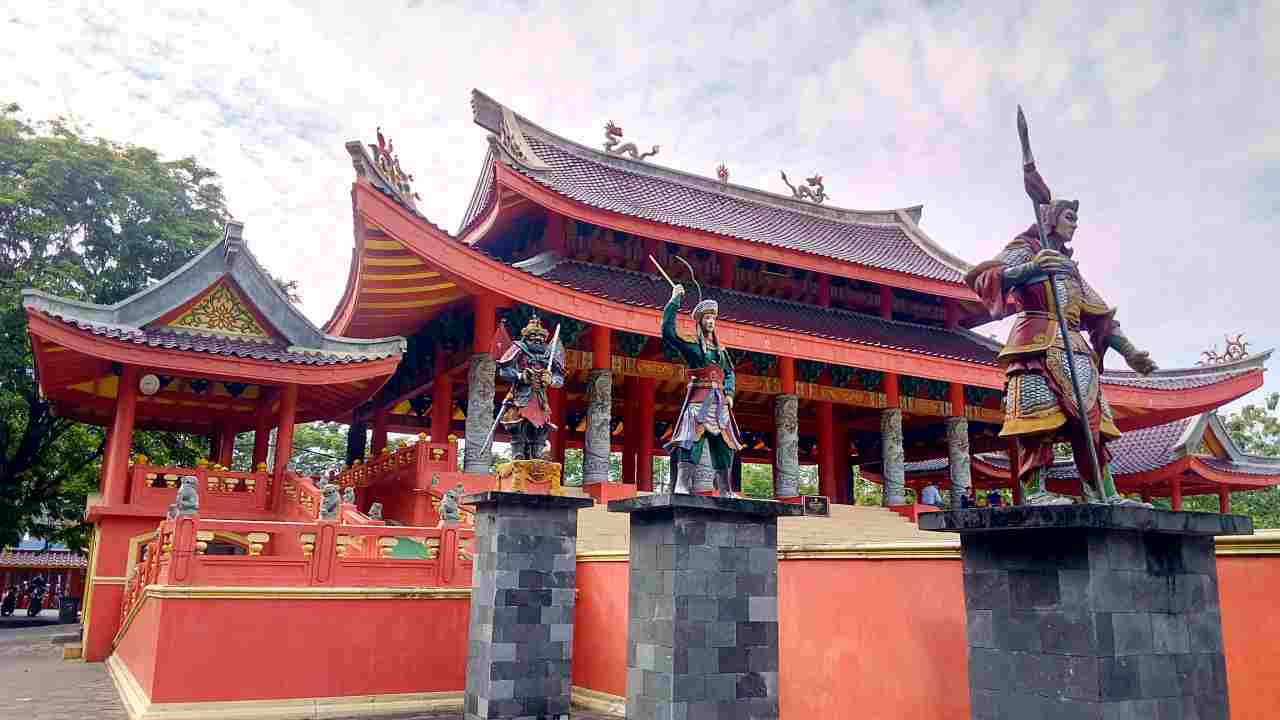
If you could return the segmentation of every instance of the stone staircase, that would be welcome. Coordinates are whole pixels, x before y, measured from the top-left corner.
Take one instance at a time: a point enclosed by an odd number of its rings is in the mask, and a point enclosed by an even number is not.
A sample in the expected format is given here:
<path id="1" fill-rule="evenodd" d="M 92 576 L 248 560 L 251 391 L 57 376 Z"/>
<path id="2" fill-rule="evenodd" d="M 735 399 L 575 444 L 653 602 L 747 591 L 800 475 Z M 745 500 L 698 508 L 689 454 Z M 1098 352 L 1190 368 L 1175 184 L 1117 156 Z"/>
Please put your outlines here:
<path id="1" fill-rule="evenodd" d="M 922 531 L 899 514 L 880 507 L 831 505 L 831 517 L 788 517 L 779 519 L 779 548 L 835 546 L 886 543 L 936 543 L 954 540 L 954 536 Z M 578 513 L 578 553 L 614 553 L 627 551 L 629 539 L 628 515 L 621 513 L 609 513 L 603 506 L 597 505 Z"/>

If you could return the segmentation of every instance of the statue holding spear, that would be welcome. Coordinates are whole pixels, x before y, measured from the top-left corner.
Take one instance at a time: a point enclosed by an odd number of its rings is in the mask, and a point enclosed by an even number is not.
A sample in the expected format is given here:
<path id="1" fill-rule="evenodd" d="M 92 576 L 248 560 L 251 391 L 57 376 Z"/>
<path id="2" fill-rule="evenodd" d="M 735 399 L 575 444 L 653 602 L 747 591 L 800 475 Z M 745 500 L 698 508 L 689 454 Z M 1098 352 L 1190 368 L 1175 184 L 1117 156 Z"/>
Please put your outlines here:
<path id="1" fill-rule="evenodd" d="M 1033 203 L 1035 223 L 1013 239 L 995 259 L 978 265 L 967 274 L 966 281 L 979 296 L 993 318 L 1016 317 L 999 359 L 1006 372 L 1005 419 L 1000 436 L 1011 440 L 1011 461 L 1028 505 L 1072 504 L 1072 498 L 1048 491 L 1045 473 L 1053 461 L 1055 442 L 1070 442 L 1086 502 L 1141 505 L 1117 493 L 1105 443 L 1121 436 L 1099 384 L 1105 351 L 1114 348 L 1134 371 L 1146 375 L 1158 369 L 1148 353 L 1137 349 L 1122 333 L 1111 309 L 1081 275 L 1070 246 L 1078 227 L 1079 201 L 1054 198 L 1034 164 L 1025 117 L 1019 106 L 1017 119 L 1023 159 L 1024 186 Z"/>

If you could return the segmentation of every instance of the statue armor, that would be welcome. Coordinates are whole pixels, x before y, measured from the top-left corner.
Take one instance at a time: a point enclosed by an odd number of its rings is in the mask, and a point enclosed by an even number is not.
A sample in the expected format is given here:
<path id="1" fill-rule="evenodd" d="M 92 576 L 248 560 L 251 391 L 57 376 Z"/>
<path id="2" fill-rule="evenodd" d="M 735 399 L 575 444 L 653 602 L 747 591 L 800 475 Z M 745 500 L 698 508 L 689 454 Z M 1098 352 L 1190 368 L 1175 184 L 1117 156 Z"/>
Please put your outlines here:
<path id="1" fill-rule="evenodd" d="M 1000 436 L 1013 440 L 1012 462 L 1023 486 L 1025 504 L 1065 504 L 1072 499 L 1047 491 L 1044 471 L 1053 461 L 1054 443 L 1071 442 L 1086 501 L 1130 503 L 1116 492 L 1105 444 L 1121 436 L 1100 388 L 1102 357 L 1108 347 L 1117 348 L 1136 369 L 1146 356 L 1138 352 L 1121 332 L 1113 311 L 1080 275 L 1078 269 L 1046 275 L 1037 259 L 1043 250 L 1053 250 L 1070 258 L 1069 240 L 1055 233 L 1059 217 L 1067 210 L 1079 211 L 1076 201 L 1053 201 L 1032 161 L 1025 165 L 1027 189 L 1042 207 L 1048 233 L 1043 244 L 1036 224 L 1013 239 L 996 258 L 972 269 L 965 280 L 979 296 L 993 318 L 1016 317 L 1008 339 L 998 358 L 1006 373 L 1005 420 Z M 1078 407 L 1073 387 L 1068 357 L 1056 319 L 1060 311 L 1065 319 L 1084 407 Z M 1093 478 L 1093 464 L 1088 460 L 1086 432 L 1092 435 L 1102 478 Z"/>
<path id="2" fill-rule="evenodd" d="M 522 331 L 520 340 L 512 342 L 505 350 L 498 361 L 497 374 L 504 380 L 511 383 L 506 410 L 499 419 L 511 442 L 513 459 L 524 460 L 541 459 L 547 444 L 547 435 L 557 427 L 551 422 L 547 389 L 563 387 L 565 368 L 563 348 L 557 345 L 552 358 L 552 349 L 547 345 L 548 333 L 535 314 Z"/>
<path id="3" fill-rule="evenodd" d="M 689 367 L 687 392 L 671 438 L 666 446 L 676 467 L 674 487 L 669 487 L 669 478 L 658 491 L 689 494 L 715 492 L 724 497 L 734 496 L 730 478 L 735 454 L 741 450 L 742 443 L 732 409 L 735 381 L 733 365 L 714 332 L 708 334 L 703 331 L 701 322 L 704 315 L 719 313 L 715 300 L 702 300 L 692 310 L 698 335 L 696 343 L 682 338 L 676 330 L 676 317 L 680 307 L 680 298 L 673 296 L 664 309 L 662 332 L 664 343 L 678 351 Z"/>

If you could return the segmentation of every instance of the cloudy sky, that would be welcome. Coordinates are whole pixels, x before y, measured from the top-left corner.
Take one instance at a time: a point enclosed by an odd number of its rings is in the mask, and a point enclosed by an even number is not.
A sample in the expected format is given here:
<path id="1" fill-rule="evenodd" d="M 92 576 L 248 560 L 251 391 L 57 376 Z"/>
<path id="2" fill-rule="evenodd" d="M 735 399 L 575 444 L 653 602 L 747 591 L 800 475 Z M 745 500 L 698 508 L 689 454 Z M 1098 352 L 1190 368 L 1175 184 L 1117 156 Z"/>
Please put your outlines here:
<path id="1" fill-rule="evenodd" d="M 68 115 L 101 136 L 151 146 L 168 156 L 193 155 L 222 174 L 232 211 L 245 225 L 252 249 L 274 273 L 299 280 L 307 314 L 319 323 L 327 319 L 343 288 L 351 245 L 350 168 L 343 141 L 371 140 L 377 124 L 395 141 L 405 168 L 417 176 L 422 209 L 441 226 L 456 229 L 484 156 L 484 131 L 471 124 L 467 93 L 477 87 L 555 132 L 594 145 L 610 118 L 642 145 L 661 144 L 660 164 L 709 176 L 724 161 L 735 182 L 780 191 L 777 171 L 824 174 L 834 205 L 869 209 L 924 204 L 923 228 L 942 245 L 970 261 L 984 260 L 1031 220 L 1021 186 L 1014 104 L 1025 106 L 1040 167 L 1057 194 L 1082 200 L 1077 256 L 1087 275 L 1119 312 L 1129 335 L 1166 367 L 1187 366 L 1226 333 L 1245 332 L 1254 351 L 1280 346 L 1276 283 L 1280 260 L 1280 102 L 1274 80 L 1280 73 L 1280 3 L 947 2 L 591 3 L 488 2 L 318 3 L 39 3 L 0 0 L 0 100 L 18 101 L 33 118 Z M 1280 391 L 1280 372 L 1267 385 Z"/>

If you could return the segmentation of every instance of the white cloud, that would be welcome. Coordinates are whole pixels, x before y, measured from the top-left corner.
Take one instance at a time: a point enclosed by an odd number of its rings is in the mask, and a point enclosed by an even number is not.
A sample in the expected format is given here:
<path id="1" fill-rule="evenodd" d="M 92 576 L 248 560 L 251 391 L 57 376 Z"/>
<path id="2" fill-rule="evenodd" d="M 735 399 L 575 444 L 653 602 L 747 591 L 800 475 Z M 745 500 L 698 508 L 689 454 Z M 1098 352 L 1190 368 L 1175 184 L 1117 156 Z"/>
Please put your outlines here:
<path id="1" fill-rule="evenodd" d="M 608 118 L 642 144 L 662 144 L 660 163 L 709 175 L 724 161 L 737 182 L 780 191 L 779 167 L 795 177 L 822 172 L 837 205 L 869 208 L 925 203 L 925 227 L 936 240 L 970 260 L 985 259 L 1028 222 L 1012 120 L 1015 102 L 1026 106 L 1040 165 L 1056 192 L 1083 200 L 1078 256 L 1092 280 L 1115 305 L 1130 335 L 1167 366 L 1188 364 L 1225 332 L 1246 331 L 1256 349 L 1280 345 L 1270 289 L 1280 259 L 1274 198 L 1280 170 L 1279 102 L 1271 79 L 1280 74 L 1280 11 L 1273 2 L 1210 11 L 1190 4 L 1041 3 L 1033 6 L 969 3 L 868 6 L 821 2 L 781 4 L 689 3 L 505 4 L 430 2 L 392 8 L 379 4 L 216 3 L 192 9 L 168 5 L 47 3 L 35 14 L 27 3 L 0 1 L 0 98 L 20 101 L 34 117 L 70 114 L 105 136 L 155 147 L 169 156 L 194 155 L 222 174 L 232 210 L 244 222 L 254 251 L 274 272 L 299 280 L 309 316 L 323 322 L 342 291 L 350 249 L 350 165 L 342 143 L 369 139 L 378 124 L 395 140 L 405 167 L 415 174 L 424 212 L 443 227 L 457 227 L 484 151 L 484 131 L 471 125 L 468 91 L 481 88 L 557 133 L 595 145 Z"/>

